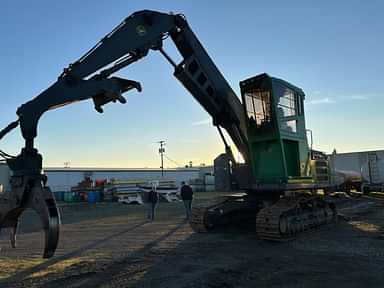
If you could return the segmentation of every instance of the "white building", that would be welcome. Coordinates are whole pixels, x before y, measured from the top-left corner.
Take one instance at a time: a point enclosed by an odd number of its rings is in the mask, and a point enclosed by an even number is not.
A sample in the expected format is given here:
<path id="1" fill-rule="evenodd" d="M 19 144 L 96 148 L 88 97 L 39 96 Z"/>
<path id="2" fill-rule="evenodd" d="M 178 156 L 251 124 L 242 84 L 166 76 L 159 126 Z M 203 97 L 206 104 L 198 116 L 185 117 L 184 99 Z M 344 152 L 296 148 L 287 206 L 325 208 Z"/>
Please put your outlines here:
<path id="1" fill-rule="evenodd" d="M 162 179 L 175 180 L 178 186 L 183 181 L 189 182 L 192 179 L 199 178 L 200 168 L 187 168 L 165 169 L 164 172 L 164 176 L 161 175 L 161 169 L 151 169 L 145 168 L 141 169 L 131 168 L 49 168 L 44 168 L 45 173 L 48 177 L 48 186 L 54 191 L 69 191 L 71 187 L 76 185 L 86 177 L 91 177 L 92 180 L 103 179 L 112 180 L 110 179 L 129 180 L 153 180 Z"/>

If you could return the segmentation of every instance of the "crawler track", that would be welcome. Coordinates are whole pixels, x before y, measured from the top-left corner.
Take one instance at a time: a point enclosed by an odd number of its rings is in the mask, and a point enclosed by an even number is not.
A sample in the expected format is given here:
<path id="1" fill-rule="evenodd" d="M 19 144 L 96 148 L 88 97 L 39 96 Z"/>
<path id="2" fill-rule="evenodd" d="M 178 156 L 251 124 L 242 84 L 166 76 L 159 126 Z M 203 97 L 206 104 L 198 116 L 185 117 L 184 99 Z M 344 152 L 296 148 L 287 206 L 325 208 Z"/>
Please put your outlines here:
<path id="1" fill-rule="evenodd" d="M 255 210 L 254 214 L 256 218 L 256 230 L 257 234 L 260 239 L 279 241 L 285 241 L 293 239 L 299 234 L 305 232 L 312 231 L 321 226 L 330 223 L 335 222 L 337 218 L 337 212 L 334 204 L 328 202 L 317 196 L 309 196 L 304 194 L 300 196 L 283 197 L 275 203 L 260 210 Z M 237 206 L 230 205 L 234 199 L 224 197 L 201 203 L 193 207 L 190 221 L 190 225 L 195 232 L 208 232 L 214 229 L 217 224 L 230 212 L 236 209 L 242 213 L 247 213 L 246 209 L 247 205 Z"/>
<path id="2" fill-rule="evenodd" d="M 217 199 L 213 199 L 213 200 L 198 204 L 192 208 L 192 213 L 190 221 L 190 225 L 191 227 L 194 231 L 199 233 L 206 232 L 213 229 L 214 225 L 213 221 L 210 218 L 209 211 L 218 207 L 223 204 L 228 200 L 224 198 L 219 198 Z"/>
<path id="3" fill-rule="evenodd" d="M 282 198 L 274 204 L 263 209 L 258 214 L 256 220 L 256 230 L 259 238 L 268 240 L 283 241 L 292 239 L 298 234 L 304 232 L 313 230 L 322 225 L 335 222 L 337 218 L 337 214 L 335 206 L 317 197 L 302 197 L 298 198 Z"/>

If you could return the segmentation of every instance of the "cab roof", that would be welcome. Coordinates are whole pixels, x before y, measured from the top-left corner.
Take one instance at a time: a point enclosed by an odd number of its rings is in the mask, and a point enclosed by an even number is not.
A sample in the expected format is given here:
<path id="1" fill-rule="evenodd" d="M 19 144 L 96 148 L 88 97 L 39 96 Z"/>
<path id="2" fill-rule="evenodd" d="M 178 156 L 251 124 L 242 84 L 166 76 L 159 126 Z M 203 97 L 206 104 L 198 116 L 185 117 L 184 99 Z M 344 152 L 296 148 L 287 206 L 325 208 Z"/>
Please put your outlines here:
<path id="1" fill-rule="evenodd" d="M 273 77 L 272 77 L 266 73 L 263 73 L 256 76 L 251 77 L 242 81 L 240 81 L 240 85 L 241 89 L 245 89 L 251 86 L 259 86 L 269 80 L 271 84 L 272 82 L 272 86 L 276 84 L 279 84 L 288 88 L 295 91 L 295 92 L 299 94 L 304 98 L 305 98 L 305 94 L 303 90 L 300 88 L 286 81 L 279 78 Z"/>

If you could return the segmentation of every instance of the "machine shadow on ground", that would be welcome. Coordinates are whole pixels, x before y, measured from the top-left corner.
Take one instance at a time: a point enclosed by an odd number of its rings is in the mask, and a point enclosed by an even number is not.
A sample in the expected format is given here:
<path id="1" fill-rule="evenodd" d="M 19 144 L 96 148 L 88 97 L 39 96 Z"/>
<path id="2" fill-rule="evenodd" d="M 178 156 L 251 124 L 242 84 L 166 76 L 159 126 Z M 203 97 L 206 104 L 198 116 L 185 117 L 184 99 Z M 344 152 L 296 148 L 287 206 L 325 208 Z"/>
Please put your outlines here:
<path id="1" fill-rule="evenodd" d="M 349 220 L 340 219 L 338 223 L 298 237 L 295 241 L 280 243 L 259 240 L 251 223 L 241 226 L 228 226 L 213 233 L 194 233 L 183 219 L 183 210 L 180 204 L 165 205 L 159 209 L 159 217 L 155 222 L 149 223 L 137 220 L 143 213 L 142 207 L 118 207 L 102 205 L 98 208 L 106 211 L 74 213 L 74 223 L 64 224 L 63 245 L 56 257 L 26 268 L 22 268 L 0 282 L 0 287 L 165 287 L 169 288 L 194 287 L 360 287 L 382 287 L 384 283 L 382 277 L 384 271 L 383 212 L 384 202 L 367 199 L 355 199 L 352 206 L 346 205 L 340 210 Z M 81 262 L 72 264 L 60 271 L 53 271 L 51 268 L 76 258 L 81 258 Z M 81 245 L 65 246 L 72 237 Z M 109 259 L 99 259 L 97 254 L 111 254 Z M 125 209 L 132 213 L 125 219 Z M 31 234 L 23 234 L 20 238 L 26 237 Z M 93 218 L 98 213 L 101 218 Z M 71 231 L 77 231 L 75 235 L 71 235 Z"/>

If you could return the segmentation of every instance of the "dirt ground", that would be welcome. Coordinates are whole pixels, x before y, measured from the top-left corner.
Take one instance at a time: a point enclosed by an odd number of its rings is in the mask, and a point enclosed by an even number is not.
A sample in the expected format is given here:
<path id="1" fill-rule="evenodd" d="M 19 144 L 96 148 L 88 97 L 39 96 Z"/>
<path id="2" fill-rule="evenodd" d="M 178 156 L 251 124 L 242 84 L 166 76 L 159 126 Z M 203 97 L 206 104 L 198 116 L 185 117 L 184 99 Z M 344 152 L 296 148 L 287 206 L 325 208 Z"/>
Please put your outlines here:
<path id="1" fill-rule="evenodd" d="M 55 257 L 47 260 L 40 259 L 43 242 L 42 234 L 37 231 L 35 214 L 27 213 L 22 220 L 18 249 L 9 248 L 4 230 L 0 240 L 0 287 L 218 287 L 384 287 L 384 200 L 365 197 L 340 200 L 339 209 L 346 219 L 315 232 L 308 233 L 293 241 L 282 243 L 277 243 L 259 240 L 251 229 L 245 230 L 230 229 L 208 234 L 198 234 L 193 232 L 184 220 L 182 203 L 161 203 L 158 210 L 158 217 L 154 223 L 144 222 L 144 207 L 114 203 L 102 203 L 91 206 L 80 204 L 62 207 L 63 222 L 60 242 Z"/>

